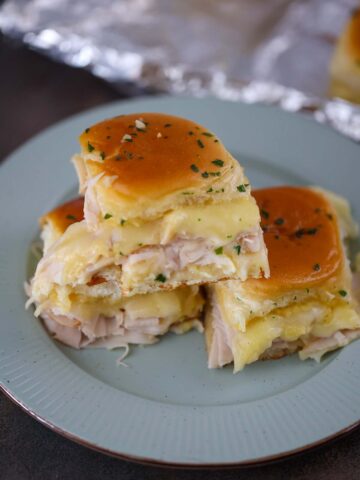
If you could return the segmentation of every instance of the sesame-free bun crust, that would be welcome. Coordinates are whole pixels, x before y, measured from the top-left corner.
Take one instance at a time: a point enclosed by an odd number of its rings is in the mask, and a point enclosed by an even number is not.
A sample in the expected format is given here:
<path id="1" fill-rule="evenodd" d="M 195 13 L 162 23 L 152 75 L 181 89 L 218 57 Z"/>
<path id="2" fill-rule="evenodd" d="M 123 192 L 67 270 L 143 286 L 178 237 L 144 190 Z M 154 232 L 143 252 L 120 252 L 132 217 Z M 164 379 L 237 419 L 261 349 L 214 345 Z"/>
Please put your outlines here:
<path id="1" fill-rule="evenodd" d="M 251 189 L 240 165 L 225 148 L 215 134 L 190 120 L 159 113 L 139 113 L 111 118 L 85 129 L 80 138 L 82 153 L 74 156 L 73 161 L 80 181 L 80 192 L 85 194 L 85 219 L 89 225 L 96 225 L 106 214 L 110 214 L 115 218 L 146 220 L 160 218 L 164 213 L 182 205 L 216 203 L 232 200 L 241 196 L 249 197 Z"/>
<path id="2" fill-rule="evenodd" d="M 248 280 L 246 284 L 246 289 L 267 293 L 274 292 L 278 293 L 291 290 L 311 287 L 325 282 L 337 273 L 342 266 L 344 255 L 339 234 L 336 213 L 328 201 L 323 195 L 308 188 L 283 186 L 252 191 L 258 204 L 262 217 L 262 223 L 264 231 L 264 239 L 268 249 L 270 269 L 270 279 Z"/>
<path id="3" fill-rule="evenodd" d="M 353 11 L 351 16 L 342 33 L 335 49 L 330 68 L 331 81 L 330 86 L 330 95 L 341 97 L 351 101 L 360 103 L 360 8 Z"/>
<path id="4" fill-rule="evenodd" d="M 44 227 L 47 223 L 60 234 L 64 233 L 67 228 L 72 224 L 81 221 L 84 217 L 83 213 L 84 205 L 84 199 L 80 197 L 69 201 L 57 207 L 51 211 L 41 217 L 39 221 L 41 226 Z"/>
<path id="5" fill-rule="evenodd" d="M 86 130 L 80 137 L 83 153 L 89 153 L 93 146 L 95 152 L 100 153 L 104 158 L 104 162 L 95 162 L 96 173 L 104 172 L 106 175 L 119 177 L 114 184 L 118 191 L 126 195 L 146 196 L 154 198 L 158 198 L 177 190 L 185 189 L 209 184 L 209 179 L 202 176 L 203 172 L 213 173 L 221 171 L 223 175 L 233 164 L 233 160 L 216 136 L 203 127 L 190 120 L 159 113 L 138 113 L 111 118 L 99 123 Z M 221 160 L 225 163 L 221 169 L 211 162 L 217 159 Z M 136 128 L 137 122 L 144 122 L 145 128 Z"/>

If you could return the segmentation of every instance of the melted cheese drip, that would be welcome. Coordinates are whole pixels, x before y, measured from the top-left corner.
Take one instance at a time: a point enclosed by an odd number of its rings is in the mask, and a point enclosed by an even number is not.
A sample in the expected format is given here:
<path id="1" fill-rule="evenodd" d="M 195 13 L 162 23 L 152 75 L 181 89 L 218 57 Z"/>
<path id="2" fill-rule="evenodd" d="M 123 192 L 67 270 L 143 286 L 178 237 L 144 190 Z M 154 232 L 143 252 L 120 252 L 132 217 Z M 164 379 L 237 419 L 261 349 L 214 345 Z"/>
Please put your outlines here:
<path id="1" fill-rule="evenodd" d="M 37 275 L 49 269 L 58 284 L 77 284 L 86 283 L 94 272 L 92 266 L 103 258 L 103 267 L 112 264 L 120 264 L 123 256 L 138 250 L 143 246 L 169 243 L 177 237 L 182 236 L 189 238 L 205 238 L 214 243 L 214 247 L 225 245 L 233 240 L 241 232 L 247 232 L 257 228 L 259 220 L 259 213 L 255 201 L 251 199 L 240 199 L 235 202 L 207 205 L 202 207 L 190 206 L 181 208 L 164 216 L 161 221 L 155 221 L 136 225 L 125 222 L 123 226 L 116 224 L 113 218 L 104 222 L 99 229 L 90 232 L 83 221 L 70 226 L 61 238 L 49 249 L 48 253 L 39 264 Z"/>
<path id="2" fill-rule="evenodd" d="M 234 371 L 236 372 L 242 369 L 247 364 L 254 362 L 259 359 L 264 352 L 271 346 L 274 340 L 279 339 L 290 342 L 300 339 L 305 336 L 310 335 L 318 337 L 328 337 L 340 330 L 347 329 L 354 329 L 360 327 L 360 317 L 351 305 L 344 302 L 339 302 L 332 305 L 315 302 L 308 302 L 304 304 L 292 306 L 279 310 L 275 310 L 270 314 L 263 317 L 259 317 L 250 322 L 246 329 L 246 333 L 240 332 L 236 333 L 233 339 Z"/>

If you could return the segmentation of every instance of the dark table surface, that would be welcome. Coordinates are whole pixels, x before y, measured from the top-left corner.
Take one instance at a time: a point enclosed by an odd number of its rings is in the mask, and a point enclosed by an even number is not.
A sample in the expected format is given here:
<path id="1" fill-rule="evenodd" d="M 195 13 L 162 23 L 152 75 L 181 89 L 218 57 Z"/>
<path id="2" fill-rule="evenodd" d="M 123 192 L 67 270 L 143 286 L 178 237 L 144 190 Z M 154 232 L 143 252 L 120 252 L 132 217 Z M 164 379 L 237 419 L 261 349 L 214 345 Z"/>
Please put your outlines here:
<path id="1" fill-rule="evenodd" d="M 49 430 L 31 418 L 0 393 L 0 480 L 55 479 L 102 479 L 134 479 L 179 480 L 216 479 L 229 480 L 233 479 L 262 480 L 279 479 L 310 480 L 341 480 L 360 479 L 360 429 L 321 448 L 276 464 L 251 469 L 215 471 L 193 471 L 162 469 L 135 464 L 111 458 L 78 445 Z M 0 161 L 17 146 L 47 126 L 72 114 L 99 104 L 125 97 L 106 84 L 85 72 L 54 63 L 35 53 L 6 41 L 0 37 Z"/>

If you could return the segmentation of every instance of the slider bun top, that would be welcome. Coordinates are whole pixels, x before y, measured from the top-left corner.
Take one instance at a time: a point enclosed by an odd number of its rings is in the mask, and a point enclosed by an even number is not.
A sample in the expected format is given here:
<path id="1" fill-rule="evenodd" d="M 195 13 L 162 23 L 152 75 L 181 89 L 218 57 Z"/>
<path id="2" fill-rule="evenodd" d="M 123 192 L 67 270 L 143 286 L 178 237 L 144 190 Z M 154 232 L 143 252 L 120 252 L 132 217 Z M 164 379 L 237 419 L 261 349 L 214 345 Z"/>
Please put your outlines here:
<path id="1" fill-rule="evenodd" d="M 344 254 L 339 232 L 337 217 L 333 208 L 324 195 L 309 188 L 284 186 L 280 187 L 261 189 L 252 192 L 258 204 L 262 218 L 262 224 L 264 231 L 264 239 L 268 249 L 270 269 L 270 279 L 251 280 L 246 281 L 246 288 L 261 293 L 268 294 L 272 292 L 281 293 L 296 289 L 308 288 L 323 283 L 341 271 L 344 259 Z"/>
<path id="2" fill-rule="evenodd" d="M 239 191 L 237 187 L 241 184 L 248 183 L 238 162 L 234 159 L 214 133 L 190 120 L 161 113 L 137 113 L 128 115 L 122 115 L 103 121 L 88 128 L 80 135 L 81 153 L 73 158 L 79 177 L 81 191 L 85 191 L 89 184 L 88 180 L 96 178 L 95 191 L 102 215 L 109 213 L 126 217 L 155 217 L 179 205 L 194 203 L 218 202 L 250 194 Z"/>
<path id="3" fill-rule="evenodd" d="M 80 197 L 71 200 L 57 207 L 51 211 L 42 216 L 39 221 L 41 227 L 49 226 L 51 228 L 59 235 L 65 232 L 69 225 L 83 220 L 83 215 L 84 199 Z"/>
<path id="4" fill-rule="evenodd" d="M 336 96 L 344 98 L 348 100 L 360 103 L 360 9 L 354 10 L 339 39 L 333 56 L 330 68 L 331 79 L 330 92 L 331 96 Z"/>

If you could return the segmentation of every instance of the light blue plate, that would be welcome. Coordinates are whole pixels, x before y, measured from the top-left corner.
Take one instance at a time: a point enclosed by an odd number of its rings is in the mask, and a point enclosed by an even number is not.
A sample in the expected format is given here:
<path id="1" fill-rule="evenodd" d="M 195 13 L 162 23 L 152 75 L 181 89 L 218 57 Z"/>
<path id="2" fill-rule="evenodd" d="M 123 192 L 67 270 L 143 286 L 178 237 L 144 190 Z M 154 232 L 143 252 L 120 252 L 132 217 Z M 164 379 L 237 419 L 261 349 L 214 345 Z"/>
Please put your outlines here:
<path id="1" fill-rule="evenodd" d="M 50 128 L 17 150 L 0 169 L 0 388 L 41 422 L 72 439 L 113 455 L 146 462 L 196 466 L 258 463 L 285 456 L 322 442 L 353 428 L 360 420 L 360 342 L 355 342 L 341 351 L 331 354 L 319 365 L 311 361 L 301 362 L 295 356 L 272 362 L 261 362 L 247 367 L 243 373 L 234 376 L 230 368 L 216 371 L 207 370 L 203 337 L 195 331 L 182 337 L 170 334 L 155 346 L 134 348 L 126 361 L 129 367 L 116 367 L 115 362 L 120 353 L 94 350 L 75 351 L 52 341 L 30 311 L 25 312 L 23 283 L 30 273 L 30 243 L 36 235 L 38 217 L 76 191 L 77 179 L 68 158 L 78 150 L 76 136 L 93 122 L 122 113 L 157 111 L 188 117 L 203 124 L 218 134 L 228 148 L 243 164 L 254 187 L 282 184 L 318 184 L 349 197 L 357 215 L 360 198 L 360 147 L 331 130 L 299 115 L 285 113 L 275 108 L 222 102 L 214 99 L 200 100 L 164 97 L 114 103 L 83 113 Z"/>

